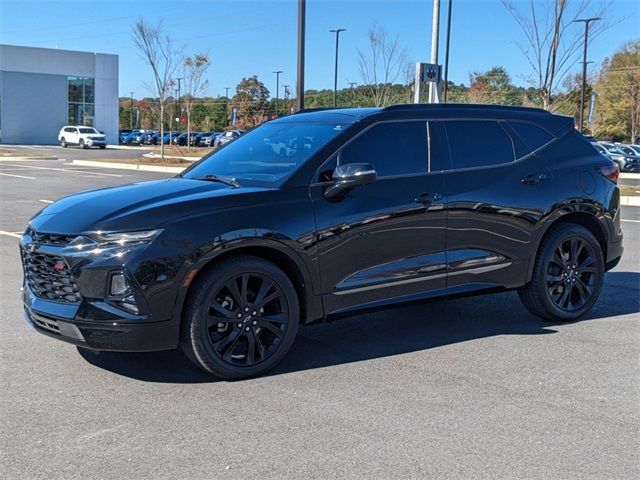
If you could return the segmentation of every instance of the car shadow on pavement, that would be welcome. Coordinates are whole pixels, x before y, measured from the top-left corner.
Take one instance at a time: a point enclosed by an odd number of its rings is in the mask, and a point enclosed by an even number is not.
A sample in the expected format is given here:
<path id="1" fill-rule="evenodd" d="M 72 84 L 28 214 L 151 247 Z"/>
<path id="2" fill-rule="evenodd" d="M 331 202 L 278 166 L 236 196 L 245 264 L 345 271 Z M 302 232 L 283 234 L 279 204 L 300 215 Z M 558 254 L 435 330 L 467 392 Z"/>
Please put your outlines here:
<path id="1" fill-rule="evenodd" d="M 277 368 L 265 375 L 270 376 L 355 362 L 425 350 L 462 342 L 500 335 L 536 335 L 556 333 L 558 324 L 547 322 L 534 316 L 524 309 L 514 291 L 500 294 L 430 301 L 351 316 L 334 322 L 300 328 L 294 347 Z M 178 350 L 146 353 L 123 353 L 103 352 L 98 355 L 78 348 L 84 359 L 98 367 L 125 376 L 149 382 L 190 383 L 216 382 L 218 379 L 199 370 Z M 594 309 L 578 322 L 602 319 L 640 312 L 640 274 L 636 272 L 608 272 L 600 299 Z"/>

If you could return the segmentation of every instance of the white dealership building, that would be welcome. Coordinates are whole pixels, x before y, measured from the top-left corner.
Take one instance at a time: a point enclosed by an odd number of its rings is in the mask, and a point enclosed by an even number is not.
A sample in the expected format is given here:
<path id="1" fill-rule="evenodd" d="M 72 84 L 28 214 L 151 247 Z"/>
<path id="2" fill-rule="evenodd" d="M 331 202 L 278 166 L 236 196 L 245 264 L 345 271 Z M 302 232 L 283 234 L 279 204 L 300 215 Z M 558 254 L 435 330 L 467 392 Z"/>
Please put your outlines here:
<path id="1" fill-rule="evenodd" d="M 6 45 L 0 45 L 0 144 L 57 144 L 57 135 L 61 127 L 68 125 L 86 125 L 93 126 L 106 134 L 108 143 L 118 144 L 119 103 L 118 96 L 118 55 Z"/>

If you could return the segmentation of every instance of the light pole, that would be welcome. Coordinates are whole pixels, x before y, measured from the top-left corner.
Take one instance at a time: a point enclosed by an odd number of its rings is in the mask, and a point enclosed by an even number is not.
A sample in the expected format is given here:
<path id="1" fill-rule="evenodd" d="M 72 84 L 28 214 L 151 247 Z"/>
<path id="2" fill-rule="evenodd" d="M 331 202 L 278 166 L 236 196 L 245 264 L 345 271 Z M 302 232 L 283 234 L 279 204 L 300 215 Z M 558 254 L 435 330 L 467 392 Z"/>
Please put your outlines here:
<path id="1" fill-rule="evenodd" d="M 588 38 L 589 30 L 589 26 L 590 22 L 600 20 L 600 17 L 592 17 L 584 19 L 578 19 L 574 22 L 584 22 L 585 26 L 584 39 L 583 60 L 582 79 L 581 100 L 580 107 L 580 115 L 579 117 L 580 127 L 581 134 L 584 130 L 584 108 L 586 88 L 587 55 Z"/>
<path id="2" fill-rule="evenodd" d="M 335 58 L 334 81 L 334 108 L 338 107 L 337 106 L 337 90 L 338 68 L 338 63 L 339 41 L 339 33 L 347 30 L 339 27 L 338 29 L 331 29 L 330 32 L 335 33 L 336 38 L 335 49 Z"/>
<path id="3" fill-rule="evenodd" d="M 354 85 L 358 84 L 355 82 L 348 82 L 348 84 L 350 87 L 350 101 L 353 102 L 354 96 Z M 354 105 L 349 105 L 352 106 Z"/>
<path id="4" fill-rule="evenodd" d="M 447 103 L 448 83 L 449 52 L 450 44 L 451 20 L 452 4 L 452 0 L 449 0 L 448 4 L 447 23 L 447 30 L 445 48 L 445 55 L 444 78 L 444 82 L 443 99 L 444 103 Z"/>
<path id="5" fill-rule="evenodd" d="M 133 96 L 135 92 L 130 92 L 130 130 L 134 129 L 133 128 Z"/>
<path id="6" fill-rule="evenodd" d="M 298 48 L 297 69 L 296 101 L 297 111 L 304 109 L 304 66 L 305 44 L 305 28 L 306 18 L 305 14 L 306 8 L 306 0 L 298 0 L 298 21 L 297 44 Z"/>
<path id="7" fill-rule="evenodd" d="M 230 89 L 230 87 L 224 87 L 225 91 L 225 98 L 229 99 L 227 98 L 229 98 L 228 93 Z"/>
<path id="8" fill-rule="evenodd" d="M 276 118 L 278 115 L 278 109 L 279 89 L 279 77 L 282 72 L 283 74 L 283 71 L 273 71 L 273 72 L 276 76 L 276 87 L 275 108 L 275 112 Z"/>
<path id="9" fill-rule="evenodd" d="M 178 113 L 179 119 L 177 127 L 177 130 L 180 131 L 180 127 L 182 116 L 181 112 L 180 91 L 181 81 L 184 78 L 180 77 L 178 79 L 177 77 L 178 87 L 177 93 Z"/>
<path id="10" fill-rule="evenodd" d="M 438 62 L 439 27 L 440 11 L 440 0 L 434 0 L 433 5 L 432 30 L 431 57 L 431 64 L 437 64 Z M 438 84 L 435 82 L 431 82 L 429 92 L 429 103 L 439 103 L 439 95 Z"/>

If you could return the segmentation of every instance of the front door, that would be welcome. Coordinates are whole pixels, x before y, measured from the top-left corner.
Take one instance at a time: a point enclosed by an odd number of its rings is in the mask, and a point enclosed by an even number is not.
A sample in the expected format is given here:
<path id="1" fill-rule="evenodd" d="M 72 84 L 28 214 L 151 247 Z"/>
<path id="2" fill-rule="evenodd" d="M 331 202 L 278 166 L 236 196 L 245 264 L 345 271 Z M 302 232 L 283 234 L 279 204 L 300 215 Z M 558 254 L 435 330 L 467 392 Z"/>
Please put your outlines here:
<path id="1" fill-rule="evenodd" d="M 443 196 L 443 174 L 428 172 L 429 157 L 428 126 L 427 121 L 405 121 L 401 122 L 382 122 L 371 126 L 345 146 L 318 174 L 317 181 L 310 188 L 317 228 L 318 254 L 324 304 L 326 313 L 334 313 L 360 306 L 373 306 L 396 300 L 407 300 L 446 286 L 446 258 L 445 254 L 446 214 Z M 377 181 L 357 187 L 339 200 L 328 200 L 323 193 L 331 183 L 328 178 L 337 164 L 371 163 L 377 172 Z"/>

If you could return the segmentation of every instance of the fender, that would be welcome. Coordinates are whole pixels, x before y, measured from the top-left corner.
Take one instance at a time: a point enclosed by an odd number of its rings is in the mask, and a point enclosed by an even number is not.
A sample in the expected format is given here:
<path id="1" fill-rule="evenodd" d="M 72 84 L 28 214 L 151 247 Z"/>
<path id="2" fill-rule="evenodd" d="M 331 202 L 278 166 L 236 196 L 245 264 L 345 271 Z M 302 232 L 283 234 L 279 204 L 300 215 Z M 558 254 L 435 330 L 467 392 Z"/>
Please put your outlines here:
<path id="1" fill-rule="evenodd" d="M 605 209 L 603 205 L 592 200 L 582 198 L 568 201 L 555 205 L 551 212 L 543 216 L 532 236 L 532 240 L 533 252 L 529 259 L 526 281 L 531 279 L 535 262 L 540 244 L 548 231 L 551 228 L 569 214 L 576 213 L 582 213 L 587 214 L 596 220 L 604 237 L 606 230 L 606 224 Z"/>
<path id="2" fill-rule="evenodd" d="M 245 229 L 226 233 L 209 242 L 198 249 L 198 257 L 185 263 L 184 267 L 178 276 L 180 280 L 180 287 L 172 318 L 180 319 L 184 304 L 190 285 L 200 271 L 217 258 L 225 254 L 242 249 L 254 247 L 268 248 L 277 251 L 294 263 L 303 278 L 303 285 L 306 301 L 304 306 L 305 316 L 304 323 L 310 323 L 324 318 L 324 309 L 322 303 L 321 296 L 316 294 L 320 286 L 319 273 L 310 271 L 309 267 L 296 250 L 283 241 L 293 241 L 285 236 L 271 231 L 252 229 Z"/>

